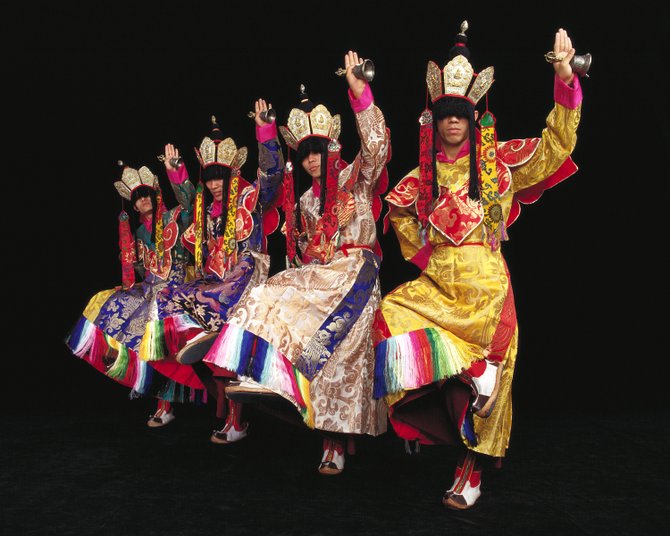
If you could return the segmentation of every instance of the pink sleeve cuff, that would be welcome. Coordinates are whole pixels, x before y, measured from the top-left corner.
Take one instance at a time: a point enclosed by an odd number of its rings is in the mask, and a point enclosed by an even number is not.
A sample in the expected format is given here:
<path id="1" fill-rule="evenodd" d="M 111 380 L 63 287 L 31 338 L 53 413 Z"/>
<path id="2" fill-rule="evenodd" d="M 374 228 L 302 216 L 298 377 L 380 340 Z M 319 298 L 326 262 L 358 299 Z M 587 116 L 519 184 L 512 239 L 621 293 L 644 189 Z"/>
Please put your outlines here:
<path id="1" fill-rule="evenodd" d="M 429 262 L 433 249 L 432 244 L 428 243 L 420 249 L 410 260 L 413 263 L 417 266 L 422 270 L 425 270 Z"/>
<path id="2" fill-rule="evenodd" d="M 570 86 L 561 80 L 557 75 L 555 76 L 554 93 L 554 98 L 555 102 L 569 109 L 575 109 L 582 103 L 582 93 L 578 75 L 575 74 Z"/>
<path id="3" fill-rule="evenodd" d="M 188 179 L 188 175 L 186 167 L 183 163 L 174 171 L 166 170 L 169 180 L 174 184 L 181 184 Z"/>
<path id="4" fill-rule="evenodd" d="M 367 109 L 374 101 L 370 86 L 369 84 L 366 84 L 364 91 L 358 99 L 354 98 L 352 91 L 349 88 L 348 92 L 349 100 L 354 113 L 358 113 L 363 111 Z"/>
<path id="5" fill-rule="evenodd" d="M 277 137 L 277 130 L 276 123 L 274 122 L 265 125 L 261 127 L 256 124 L 256 138 L 259 143 L 263 143 L 268 141 Z"/>

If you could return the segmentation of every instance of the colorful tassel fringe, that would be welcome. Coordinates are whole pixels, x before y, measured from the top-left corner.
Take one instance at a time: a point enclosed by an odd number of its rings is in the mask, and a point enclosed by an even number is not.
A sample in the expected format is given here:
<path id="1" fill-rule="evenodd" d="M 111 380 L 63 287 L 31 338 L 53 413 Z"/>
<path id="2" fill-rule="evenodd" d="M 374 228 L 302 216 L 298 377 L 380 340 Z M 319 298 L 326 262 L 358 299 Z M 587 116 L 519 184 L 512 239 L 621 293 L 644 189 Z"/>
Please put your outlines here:
<path id="1" fill-rule="evenodd" d="M 206 403 L 207 399 L 206 391 L 199 389 L 193 389 L 175 382 L 154 369 L 144 361 L 139 359 L 138 354 L 104 333 L 82 315 L 64 341 L 74 354 L 83 359 L 110 378 L 126 386 L 131 387 L 130 398 L 136 398 L 142 396 L 154 396 L 170 402 L 185 402 L 189 401 L 199 404 Z M 113 362 L 109 363 L 110 358 L 115 355 Z"/>
<path id="2" fill-rule="evenodd" d="M 427 384 L 454 376 L 468 368 L 474 359 L 462 355 L 448 337 L 444 336 L 436 328 L 426 328 L 386 339 L 376 347 L 374 398 L 378 398 L 404 390 L 418 388 Z"/>
<path id="3" fill-rule="evenodd" d="M 270 344 L 259 336 L 230 324 L 226 324 L 223 328 L 204 360 L 236 373 L 239 376 L 249 378 L 275 392 L 279 393 L 296 403 L 306 424 L 313 426 L 313 411 L 309 402 L 309 382 L 291 363 L 284 355 L 279 352 Z"/>

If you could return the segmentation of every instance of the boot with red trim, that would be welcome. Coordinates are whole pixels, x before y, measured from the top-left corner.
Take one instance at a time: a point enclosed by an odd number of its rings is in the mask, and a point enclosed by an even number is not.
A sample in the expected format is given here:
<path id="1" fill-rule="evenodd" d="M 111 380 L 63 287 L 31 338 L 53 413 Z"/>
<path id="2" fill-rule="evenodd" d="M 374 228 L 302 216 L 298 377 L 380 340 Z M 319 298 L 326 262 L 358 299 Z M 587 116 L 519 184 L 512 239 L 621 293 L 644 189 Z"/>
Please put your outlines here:
<path id="1" fill-rule="evenodd" d="M 482 418 L 486 418 L 490 416 L 495 406 L 497 400 L 503 368 L 502 363 L 488 359 L 483 359 L 477 361 L 467 370 L 460 374 L 461 380 L 470 385 L 473 390 L 475 397 L 472 403 L 473 413 Z"/>
<path id="2" fill-rule="evenodd" d="M 147 422 L 147 426 L 154 428 L 158 427 L 162 427 L 172 422 L 175 418 L 170 402 L 163 400 L 158 400 L 157 410 L 154 414 L 150 416 Z"/>
<path id="3" fill-rule="evenodd" d="M 227 400 L 228 412 L 225 423 L 222 429 L 218 430 L 214 430 L 210 438 L 210 442 L 217 444 L 228 444 L 239 441 L 247 436 L 248 423 L 241 423 L 242 404 L 231 400 Z"/>
<path id="4" fill-rule="evenodd" d="M 337 475 L 343 472 L 345 460 L 345 442 L 337 438 L 326 436 L 323 441 L 323 455 L 318 469 L 319 473 L 326 475 Z"/>
<path id="5" fill-rule="evenodd" d="M 442 499 L 442 503 L 448 508 L 456 510 L 464 510 L 473 506 L 481 495 L 481 478 L 482 470 L 480 461 L 477 454 L 473 451 L 467 450 L 466 454 L 462 456 L 457 465 L 453 484 L 445 493 Z"/>

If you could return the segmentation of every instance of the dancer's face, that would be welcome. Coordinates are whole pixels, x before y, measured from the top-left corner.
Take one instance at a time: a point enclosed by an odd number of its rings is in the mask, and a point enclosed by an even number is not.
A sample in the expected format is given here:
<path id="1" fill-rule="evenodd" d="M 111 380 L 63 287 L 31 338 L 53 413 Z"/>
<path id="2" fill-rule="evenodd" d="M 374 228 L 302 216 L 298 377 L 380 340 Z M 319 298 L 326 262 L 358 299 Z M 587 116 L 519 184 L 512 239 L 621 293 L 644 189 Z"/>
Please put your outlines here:
<path id="1" fill-rule="evenodd" d="M 321 174 L 321 153 L 310 153 L 302 162 L 303 169 L 314 179 L 319 179 Z"/>
<path id="2" fill-rule="evenodd" d="M 215 201 L 221 201 L 223 194 L 223 179 L 214 179 L 206 182 L 206 186 L 209 190 L 213 197 Z"/>
<path id="3" fill-rule="evenodd" d="M 145 217 L 152 213 L 153 207 L 151 196 L 147 194 L 147 195 L 137 198 L 134 205 L 135 210 L 139 213 L 141 217 Z"/>
<path id="4" fill-rule="evenodd" d="M 437 129 L 443 145 L 450 146 L 460 146 L 468 139 L 469 133 L 469 121 L 465 118 L 454 116 L 448 116 L 438 121 Z"/>

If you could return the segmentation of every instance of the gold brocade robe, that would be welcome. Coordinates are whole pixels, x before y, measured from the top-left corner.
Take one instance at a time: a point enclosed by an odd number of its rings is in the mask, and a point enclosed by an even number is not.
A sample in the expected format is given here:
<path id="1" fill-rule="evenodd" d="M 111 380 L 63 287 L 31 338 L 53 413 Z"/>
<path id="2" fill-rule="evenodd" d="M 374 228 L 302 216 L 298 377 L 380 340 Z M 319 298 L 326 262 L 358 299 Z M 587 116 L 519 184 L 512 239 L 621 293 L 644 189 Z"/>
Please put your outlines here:
<path id="1" fill-rule="evenodd" d="M 488 243 L 481 204 L 468 199 L 469 159 L 467 155 L 451 163 L 437 161 L 437 176 L 440 192 L 429 218 L 427 232 L 422 234 L 415 206 L 418 193 L 419 168 L 409 173 L 386 198 L 389 204 L 389 218 L 397 235 L 403 256 L 420 265 L 424 271 L 418 278 L 399 287 L 383 298 L 381 310 L 391 335 L 396 336 L 416 330 L 433 328 L 448 340 L 463 362 L 469 363 L 497 352 L 505 365 L 499 397 L 493 413 L 486 419 L 474 417 L 478 443 L 472 450 L 493 456 L 503 456 L 508 446 L 512 419 L 511 388 L 517 349 L 517 332 L 510 278 L 500 249 L 492 250 Z M 510 224 L 518 215 L 518 202 L 538 199 L 541 191 L 565 178 L 576 169 L 569 157 L 575 146 L 581 106 L 571 110 L 557 103 L 549 116 L 541 138 L 518 140 L 498 144 L 498 164 L 500 199 L 504 215 L 503 220 Z M 389 403 L 397 402 L 406 391 L 388 394 Z"/>
<path id="2" fill-rule="evenodd" d="M 252 289 L 248 296 L 232 313 L 228 323 L 239 330 L 252 333 L 266 341 L 294 366 L 312 350 L 331 346 L 338 340 L 332 352 L 310 381 L 296 369 L 302 397 L 307 407 L 301 409 L 295 397 L 286 391 L 276 390 L 300 409 L 307 424 L 313 428 L 335 432 L 377 435 L 386 431 L 387 407 L 384 400 L 375 400 L 372 395 L 374 376 L 374 349 L 370 334 L 373 320 L 381 298 L 378 275 L 379 259 L 370 252 L 376 243 L 376 226 L 372 209 L 375 186 L 386 164 L 389 142 L 384 118 L 380 110 L 373 104 L 355 115 L 362 148 L 354 162 L 341 171 L 338 180 L 340 190 L 346 189 L 353 200 L 340 215 L 338 245 L 332 258 L 324 264 L 307 264 L 298 268 L 290 268 L 271 277 L 267 282 Z M 300 199 L 307 237 L 300 245 L 304 249 L 316 231 L 319 218 L 319 199 L 310 188 Z M 353 319 L 337 316 L 338 307 L 359 283 L 364 289 L 365 300 Z"/>

